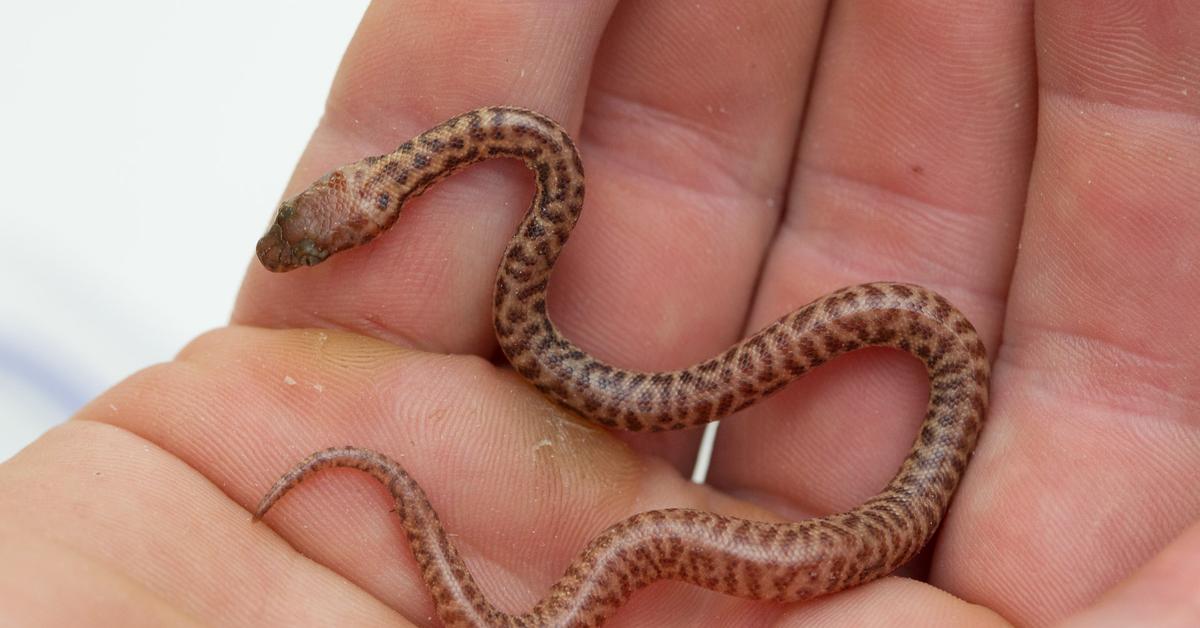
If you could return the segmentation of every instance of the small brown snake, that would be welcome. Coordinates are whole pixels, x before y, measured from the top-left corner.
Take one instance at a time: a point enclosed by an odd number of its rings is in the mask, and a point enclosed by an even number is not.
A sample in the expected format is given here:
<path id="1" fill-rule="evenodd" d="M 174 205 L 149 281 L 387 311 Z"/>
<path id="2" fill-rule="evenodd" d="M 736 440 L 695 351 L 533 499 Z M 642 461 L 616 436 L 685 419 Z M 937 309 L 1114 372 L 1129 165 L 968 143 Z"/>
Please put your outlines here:
<path id="1" fill-rule="evenodd" d="M 583 169 L 573 142 L 559 125 L 538 113 L 510 107 L 489 107 L 459 115 L 425 132 L 386 156 L 370 157 L 331 172 L 282 205 L 256 250 L 263 265 L 276 272 L 316 264 L 335 252 L 368 242 L 393 224 L 405 202 L 461 168 L 488 158 L 519 158 L 535 173 L 536 189 L 531 206 L 503 254 L 494 292 L 494 325 L 500 347 L 518 372 L 553 400 L 604 426 L 632 431 L 677 429 L 701 425 L 738 411 L 838 355 L 867 346 L 888 346 L 909 352 L 925 364 L 931 383 L 928 409 L 913 448 L 894 478 L 880 494 L 848 512 L 792 523 L 764 523 L 680 508 L 643 512 L 613 525 L 595 538 L 542 600 L 522 616 L 505 615 L 486 600 L 450 541 L 422 489 L 395 461 L 366 449 L 346 447 L 317 452 L 280 478 L 258 505 L 254 517 L 259 520 L 283 494 L 321 468 L 352 467 L 368 472 L 388 487 L 441 621 L 447 626 L 598 626 L 637 590 L 657 580 L 673 579 L 744 598 L 791 602 L 837 591 L 886 575 L 915 555 L 933 535 L 967 464 L 985 415 L 989 369 L 984 346 L 969 321 L 942 297 L 917 285 L 874 283 L 841 289 L 798 309 L 708 361 L 674 372 L 644 373 L 623 370 L 597 360 L 562 336 L 547 316 L 545 300 L 550 273 L 580 213 L 584 195 Z"/>

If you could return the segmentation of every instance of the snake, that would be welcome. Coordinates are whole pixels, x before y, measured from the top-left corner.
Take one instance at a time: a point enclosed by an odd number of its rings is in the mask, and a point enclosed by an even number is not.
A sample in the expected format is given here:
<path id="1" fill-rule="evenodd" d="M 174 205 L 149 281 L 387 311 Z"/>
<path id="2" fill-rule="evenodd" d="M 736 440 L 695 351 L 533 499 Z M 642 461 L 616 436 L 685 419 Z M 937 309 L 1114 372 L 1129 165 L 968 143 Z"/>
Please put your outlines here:
<path id="1" fill-rule="evenodd" d="M 915 284 L 880 282 L 842 288 L 798 308 L 712 358 L 689 367 L 669 372 L 636 372 L 598 360 L 563 336 L 547 314 L 546 299 L 550 274 L 581 213 L 585 190 L 583 165 L 571 136 L 550 117 L 518 107 L 492 106 L 460 114 L 424 132 L 387 155 L 369 157 L 329 172 L 297 195 L 281 202 L 256 251 L 262 265 L 276 273 L 318 264 L 337 252 L 369 242 L 394 224 L 403 206 L 440 180 L 472 164 L 494 158 L 519 159 L 534 173 L 532 202 L 502 254 L 494 289 L 493 320 L 498 345 L 515 370 L 546 396 L 588 420 L 621 431 L 663 431 L 703 425 L 748 407 L 813 369 L 841 355 L 865 347 L 891 347 L 913 355 L 925 365 L 929 381 L 928 406 L 914 443 L 892 480 L 881 492 L 848 511 L 795 522 L 762 522 L 693 509 L 669 508 L 637 513 L 608 527 L 592 540 L 542 599 L 522 615 L 503 612 L 486 599 L 417 482 L 393 459 L 364 447 L 340 447 L 319 451 L 296 465 L 271 487 L 252 514 L 256 522 L 288 491 L 323 468 L 346 467 L 365 471 L 388 488 L 439 620 L 446 626 L 600 626 L 636 591 L 658 580 L 677 580 L 733 596 L 787 603 L 837 592 L 887 575 L 913 557 L 933 536 L 961 479 L 982 428 L 988 400 L 989 366 L 985 346 L 970 321 L 941 295 Z"/>

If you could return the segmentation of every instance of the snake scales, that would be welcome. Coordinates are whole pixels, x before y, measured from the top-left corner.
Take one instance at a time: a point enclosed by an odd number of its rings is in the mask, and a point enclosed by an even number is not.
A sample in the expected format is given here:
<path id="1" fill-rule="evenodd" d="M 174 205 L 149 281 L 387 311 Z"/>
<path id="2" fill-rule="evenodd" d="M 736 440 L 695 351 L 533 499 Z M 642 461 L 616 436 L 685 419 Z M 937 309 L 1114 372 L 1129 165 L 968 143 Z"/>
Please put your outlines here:
<path id="1" fill-rule="evenodd" d="M 595 538 L 542 600 L 519 617 L 503 613 L 487 601 L 452 545 L 421 488 L 397 463 L 376 452 L 352 447 L 329 449 L 312 455 L 281 478 L 256 507 L 255 520 L 261 518 L 283 494 L 316 471 L 332 466 L 357 468 L 369 473 L 388 486 L 441 621 L 447 626 L 597 626 L 638 589 L 656 580 L 675 579 L 736 596 L 787 602 L 830 593 L 886 575 L 913 556 L 933 535 L 965 468 L 985 415 L 989 369 L 984 346 L 969 321 L 942 297 L 917 285 L 874 283 L 840 289 L 794 311 L 710 360 L 674 372 L 644 373 L 623 370 L 597 360 L 562 336 L 546 314 L 546 292 L 551 271 L 583 207 L 583 168 L 571 139 L 555 122 L 537 113 L 512 107 L 489 107 L 459 115 L 425 132 L 388 155 L 367 158 L 329 173 L 283 204 L 256 250 L 265 267 L 278 272 L 319 263 L 331 254 L 369 241 L 393 224 L 405 202 L 461 168 L 489 158 L 518 158 L 535 173 L 536 187 L 531 206 L 503 254 L 494 290 L 494 325 L 500 347 L 517 371 L 549 397 L 587 418 L 610 427 L 632 431 L 676 429 L 700 425 L 738 411 L 838 355 L 866 346 L 890 346 L 909 352 L 926 364 L 931 386 L 927 412 L 917 438 L 896 476 L 881 493 L 848 512 L 792 523 L 756 522 L 694 510 L 668 509 L 640 513 L 612 526 Z"/>

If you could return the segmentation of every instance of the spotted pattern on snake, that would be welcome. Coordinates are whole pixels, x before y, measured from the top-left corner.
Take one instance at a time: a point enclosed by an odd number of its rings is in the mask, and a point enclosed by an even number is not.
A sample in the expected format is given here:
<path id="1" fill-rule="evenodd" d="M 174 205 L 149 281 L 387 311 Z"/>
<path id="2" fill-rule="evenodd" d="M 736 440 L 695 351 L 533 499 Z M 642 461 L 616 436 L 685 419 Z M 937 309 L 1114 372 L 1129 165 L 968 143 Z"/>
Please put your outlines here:
<path id="1" fill-rule="evenodd" d="M 886 575 L 915 555 L 934 534 L 964 471 L 982 425 L 987 404 L 989 367 L 983 344 L 969 320 L 941 296 L 923 287 L 897 283 L 872 283 L 841 289 L 799 308 L 710 360 L 674 372 L 644 373 L 617 368 L 593 357 L 561 335 L 546 313 L 546 293 L 551 271 L 581 212 L 584 194 L 583 166 L 571 139 L 559 125 L 541 114 L 512 107 L 489 107 L 459 115 L 407 142 L 391 154 L 367 158 L 326 175 L 297 196 L 283 202 L 256 250 L 263 265 L 277 272 L 318 263 L 334 253 L 369 241 L 393 224 L 405 202 L 461 168 L 491 158 L 519 158 L 536 174 L 532 203 L 503 254 L 494 291 L 494 325 L 500 347 L 517 371 L 550 398 L 588 419 L 613 428 L 633 431 L 679 429 L 708 423 L 744 408 L 837 356 L 867 346 L 885 346 L 907 351 L 925 364 L 930 381 L 929 406 L 915 442 L 894 479 L 878 495 L 847 512 L 791 523 L 756 522 L 696 510 L 668 509 L 640 513 L 613 525 L 594 539 L 541 601 L 523 615 L 506 615 L 486 599 L 450 541 L 423 491 L 397 463 L 378 453 L 354 446 L 317 452 L 280 479 L 258 505 L 254 518 L 261 518 L 283 494 L 316 471 L 333 466 L 358 468 L 375 476 L 390 490 L 440 620 L 447 626 L 599 626 L 637 590 L 657 580 L 672 579 L 745 598 L 790 602 L 838 591 Z"/>

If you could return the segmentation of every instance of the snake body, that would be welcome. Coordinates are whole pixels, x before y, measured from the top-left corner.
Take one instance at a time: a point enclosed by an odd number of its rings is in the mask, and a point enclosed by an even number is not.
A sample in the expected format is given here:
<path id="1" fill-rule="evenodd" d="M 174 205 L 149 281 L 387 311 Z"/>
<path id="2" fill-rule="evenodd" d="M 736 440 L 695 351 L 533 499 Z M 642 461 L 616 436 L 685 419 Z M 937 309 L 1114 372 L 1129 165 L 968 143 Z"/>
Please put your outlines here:
<path id="1" fill-rule="evenodd" d="M 677 429 L 705 424 L 746 407 L 812 369 L 844 353 L 868 346 L 894 347 L 914 355 L 926 365 L 931 385 L 927 411 L 914 445 L 893 480 L 879 494 L 848 512 L 791 523 L 757 522 L 684 508 L 642 512 L 612 526 L 595 538 L 542 600 L 524 615 L 506 615 L 487 601 L 447 536 L 423 491 L 397 463 L 378 453 L 355 447 L 329 449 L 312 455 L 281 478 L 256 507 L 255 518 L 261 518 L 282 495 L 316 471 L 333 466 L 359 468 L 388 486 L 441 621 L 447 626 L 598 626 L 636 590 L 657 580 L 673 579 L 741 597 L 789 602 L 838 591 L 888 574 L 916 554 L 933 535 L 967 464 L 986 412 L 989 369 L 984 346 L 970 322 L 940 295 L 922 287 L 896 283 L 872 283 L 841 289 L 807 304 L 705 362 L 673 372 L 643 373 L 616 368 L 593 357 L 562 336 L 546 314 L 546 293 L 551 271 L 581 212 L 584 194 L 583 167 L 571 138 L 557 123 L 538 113 L 511 107 L 490 107 L 461 114 L 425 132 L 387 155 L 367 158 L 329 173 L 299 195 L 283 202 L 256 250 L 263 265 L 276 272 L 319 263 L 331 254 L 369 241 L 393 224 L 405 202 L 461 168 L 489 158 L 519 158 L 536 174 L 533 202 L 503 253 L 494 292 L 494 325 L 500 347 L 517 371 L 546 395 L 584 417 L 610 427 L 630 431 Z"/>

